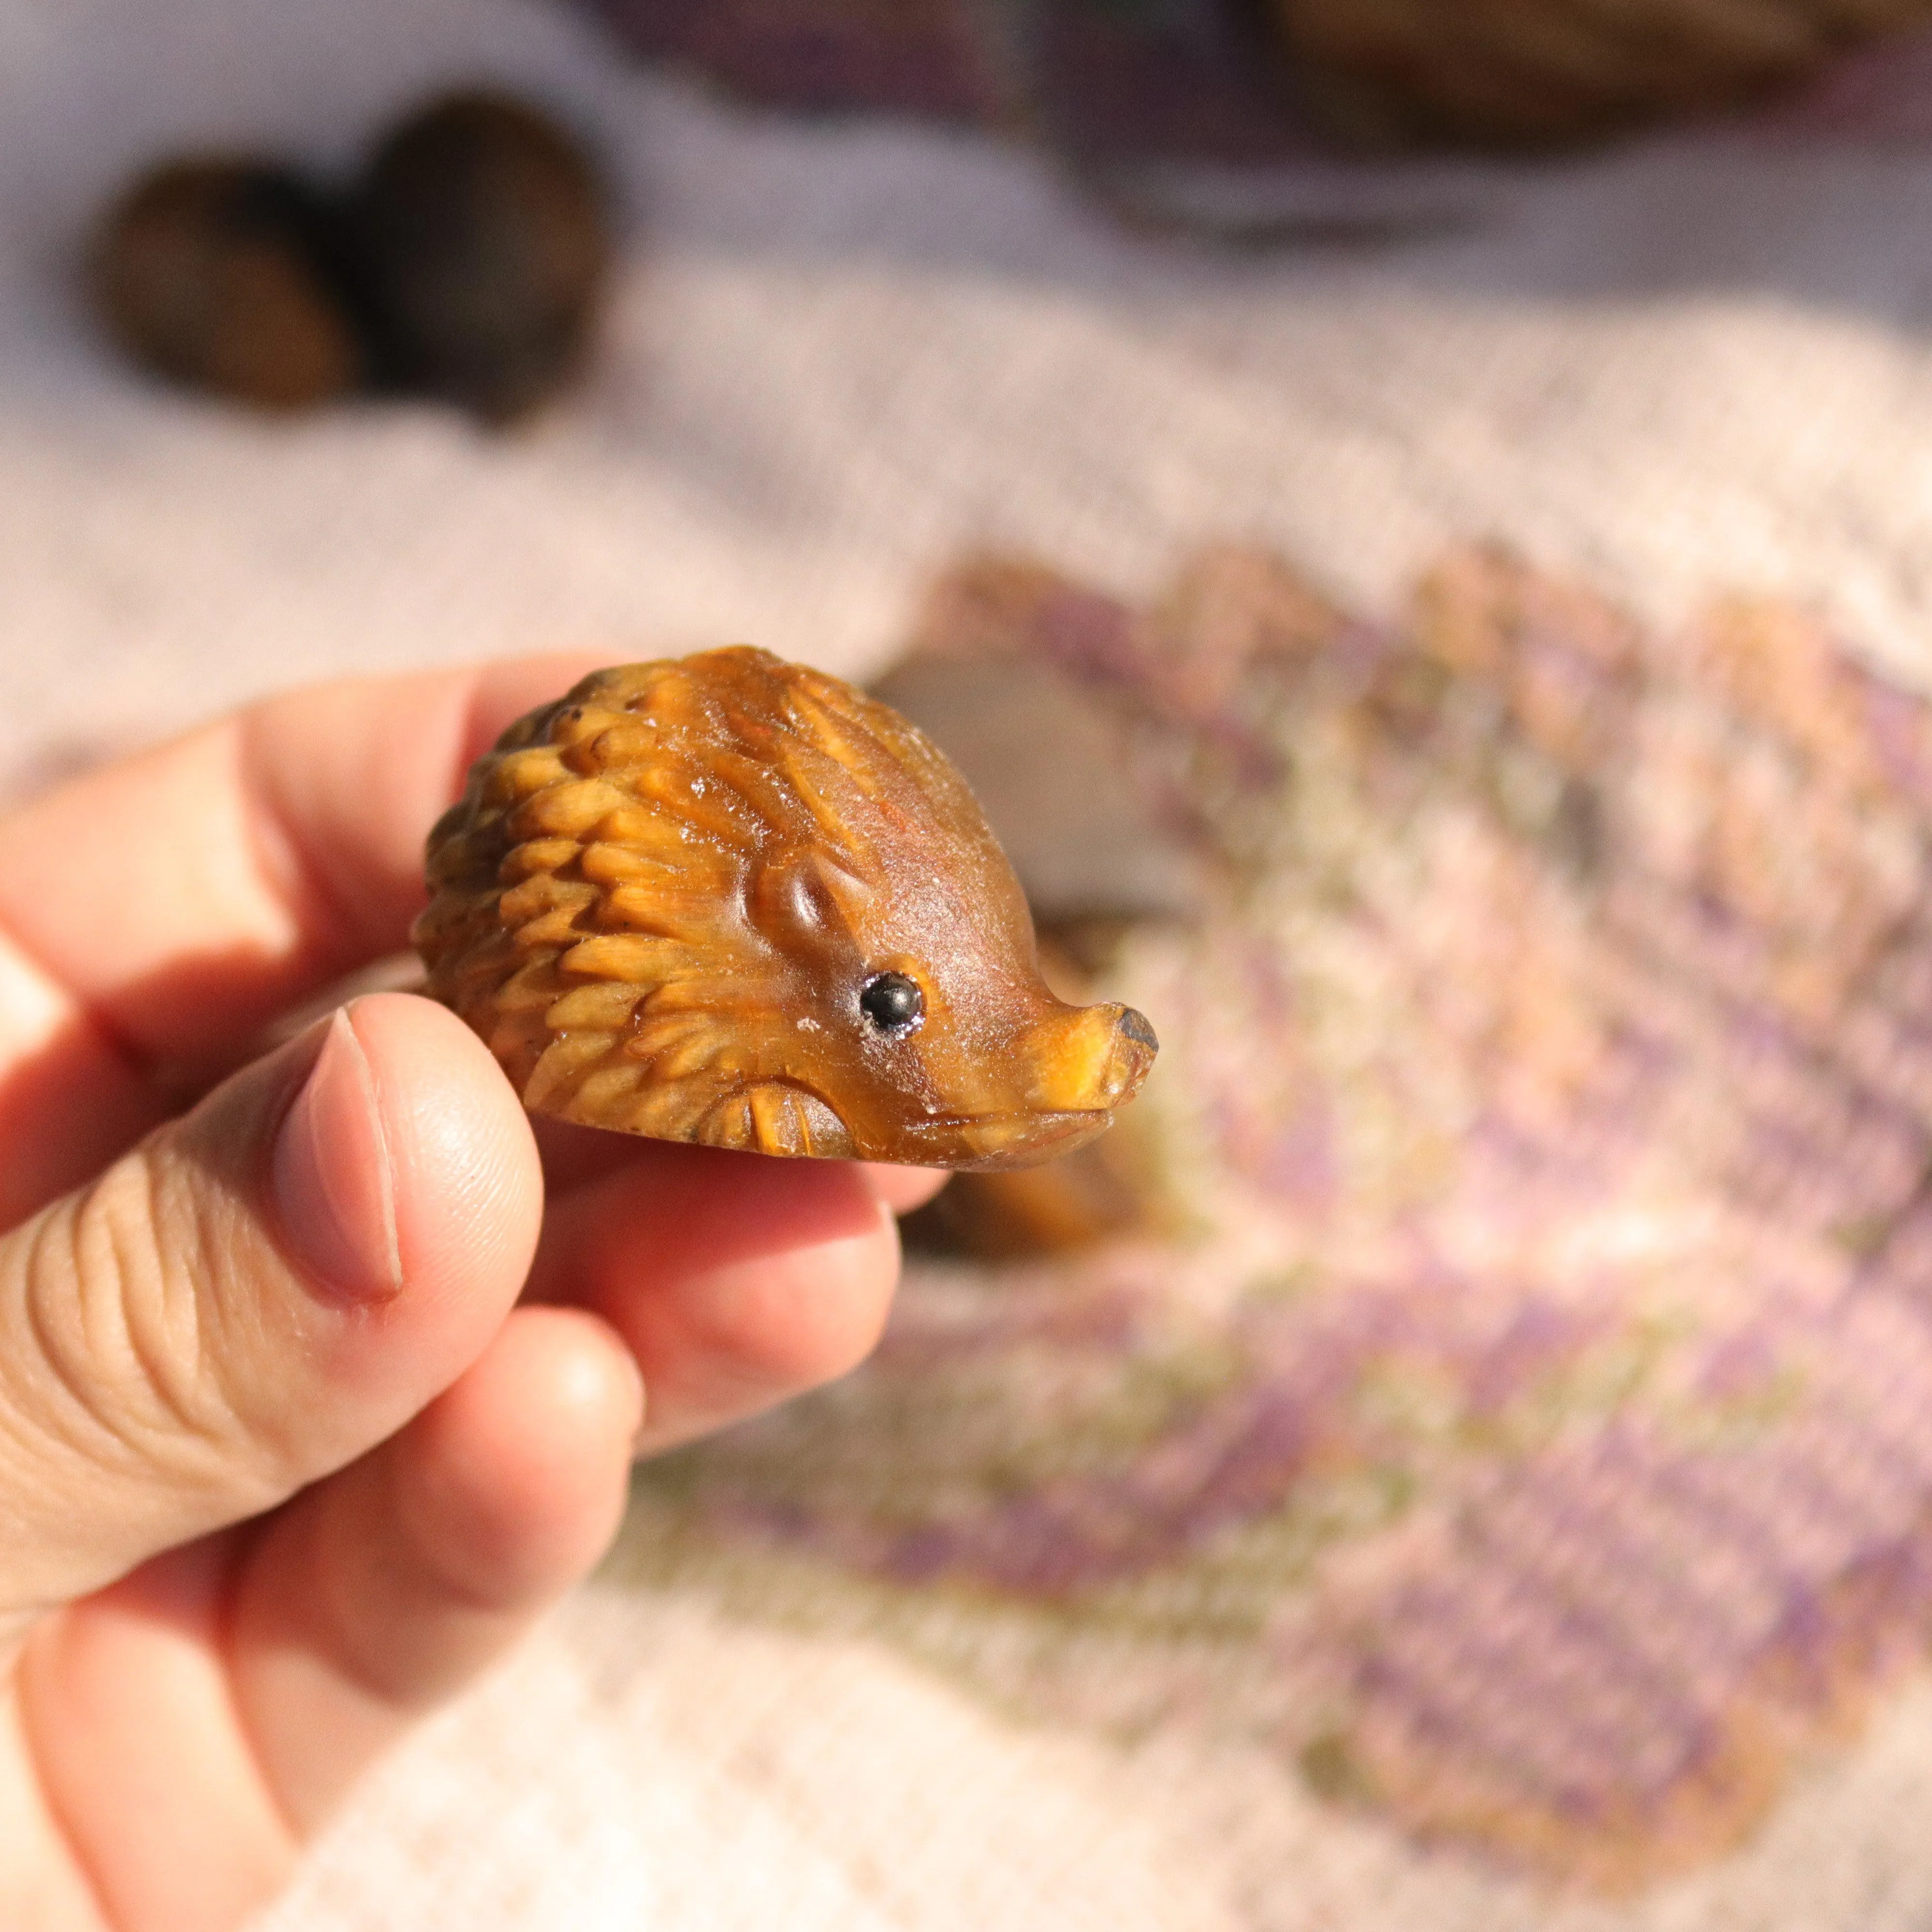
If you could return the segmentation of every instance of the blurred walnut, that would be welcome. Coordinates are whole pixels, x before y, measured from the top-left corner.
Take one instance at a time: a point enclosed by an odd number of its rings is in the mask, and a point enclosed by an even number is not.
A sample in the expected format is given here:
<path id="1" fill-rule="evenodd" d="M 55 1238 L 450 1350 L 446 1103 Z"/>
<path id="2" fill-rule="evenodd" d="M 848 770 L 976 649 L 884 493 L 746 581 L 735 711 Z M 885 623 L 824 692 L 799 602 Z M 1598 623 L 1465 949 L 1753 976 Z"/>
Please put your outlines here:
<path id="1" fill-rule="evenodd" d="M 604 190 L 592 162 L 570 136 L 536 110 L 505 96 L 470 93 L 446 98 L 408 118 L 380 146 L 352 205 L 356 292 L 382 380 L 392 386 L 453 400 L 494 421 L 518 417 L 546 400 L 576 373 L 586 351 L 610 256 Z"/>
<path id="2" fill-rule="evenodd" d="M 111 333 L 136 362 L 169 380 L 272 410 L 298 410 L 336 399 L 366 384 L 458 402 L 490 422 L 509 421 L 545 400 L 578 371 L 587 346 L 610 257 L 604 194 L 592 164 L 569 136 L 533 109 L 504 97 L 450 96 L 409 117 L 382 144 L 360 184 L 338 193 L 268 160 L 190 158 L 165 162 L 142 177 L 109 214 L 93 255 L 92 288 Z"/>
<path id="3" fill-rule="evenodd" d="M 1845 48 L 1887 31 L 1932 20 L 1932 0 L 1264 0 L 1282 33 L 1304 98 L 1338 130 L 1374 141 L 1449 141 L 1496 147 L 1534 147 L 1584 142 L 1647 123 L 1736 108 L 1804 79 Z"/>
<path id="4" fill-rule="evenodd" d="M 361 352 L 326 272 L 326 217 L 319 196 L 290 170 L 254 159 L 190 158 L 166 164 L 139 180 L 111 212 L 98 237 L 92 265 L 93 284 L 106 322 L 123 349 L 142 366 L 176 381 L 271 410 L 299 410 L 339 396 L 353 388 L 361 374 Z"/>

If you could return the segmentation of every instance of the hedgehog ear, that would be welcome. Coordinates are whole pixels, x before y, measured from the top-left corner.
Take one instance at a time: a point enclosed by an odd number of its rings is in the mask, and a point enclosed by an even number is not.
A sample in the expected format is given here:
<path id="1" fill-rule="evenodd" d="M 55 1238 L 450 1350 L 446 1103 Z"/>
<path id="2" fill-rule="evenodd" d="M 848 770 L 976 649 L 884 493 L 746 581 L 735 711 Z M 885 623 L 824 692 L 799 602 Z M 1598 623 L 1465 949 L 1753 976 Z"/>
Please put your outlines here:
<path id="1" fill-rule="evenodd" d="M 800 844 L 782 849 L 758 867 L 749 884 L 749 902 L 754 922 L 763 932 L 782 945 L 788 940 L 822 945 L 832 940 L 849 939 L 874 895 L 871 886 L 818 846 Z"/>

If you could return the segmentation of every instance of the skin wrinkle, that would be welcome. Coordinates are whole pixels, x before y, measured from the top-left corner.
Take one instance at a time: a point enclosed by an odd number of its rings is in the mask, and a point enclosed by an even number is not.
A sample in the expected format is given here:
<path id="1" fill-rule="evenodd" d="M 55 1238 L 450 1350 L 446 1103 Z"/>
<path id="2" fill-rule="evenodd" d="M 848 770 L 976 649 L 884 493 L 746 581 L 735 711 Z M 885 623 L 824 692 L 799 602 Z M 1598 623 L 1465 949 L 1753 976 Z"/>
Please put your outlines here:
<path id="1" fill-rule="evenodd" d="M 263 1358 L 261 1300 L 238 1282 L 250 1238 L 248 1215 L 226 1187 L 198 1188 L 184 1162 L 145 1154 L 122 1164 L 53 1215 L 38 1235 L 26 1291 L 37 1341 L 57 1378 L 104 1436 L 198 1485 L 229 1483 L 242 1467 L 252 1473 L 258 1508 L 272 1504 L 312 1473 L 270 1414 L 251 1417 L 246 1398 L 249 1364 Z M 69 1230 L 65 1276 L 83 1285 L 83 1335 L 79 1348 L 52 1322 L 46 1294 L 33 1292 L 32 1282 L 62 1280 L 63 1264 L 48 1259 L 40 1244 L 60 1226 Z M 78 1396 L 76 1384 L 125 1396 L 118 1415 Z M 211 1346 L 217 1328 L 236 1336 L 247 1323 L 254 1346 Z M 100 1448 L 70 1432 L 65 1438 L 80 1455 L 100 1466 Z M 100 1363 L 116 1360 L 132 1366 L 134 1374 L 98 1374 Z M 302 1083 L 293 1079 L 277 1120 L 286 1114 Z M 179 1452 L 198 1447 L 206 1453 L 188 1462 Z M 90 1264 L 103 1250 L 110 1259 L 107 1268 Z M 252 1451 L 238 1465 L 237 1449 Z"/>
<path id="2" fill-rule="evenodd" d="M 36 1467 L 50 1439 L 85 1462 L 88 1454 L 76 1435 L 29 1420 L 35 1411 L 45 1408 L 45 1402 L 26 1400 L 29 1391 L 16 1388 L 16 1398 L 0 1405 L 0 1425 L 13 1444 L 16 1467 L 29 1472 Z M 39 1298 L 30 1293 L 22 1280 L 18 1294 L 10 1295 L 20 1310 L 30 1347 L 30 1359 L 53 1361 L 52 1337 L 44 1329 L 47 1312 Z M 24 1265 L 29 1276 L 36 1264 L 36 1258 L 53 1232 L 51 1217 L 34 1231 Z M 15 1358 L 11 1350 L 0 1352 L 0 1364 L 10 1367 Z M 10 1527 L 15 1538 L 20 1534 L 22 1527 L 16 1520 Z M 83 1419 L 92 1420 L 83 1406 L 80 1412 Z M 52 1608 L 52 1605 L 40 1603 L 38 1607 Z"/>
<path id="3" fill-rule="evenodd" d="M 16 1467 L 30 1470 L 49 1439 L 80 1454 L 80 1444 L 61 1432 L 30 1422 L 30 1415 L 43 1405 L 34 1397 L 31 1387 L 22 1384 L 11 1370 L 20 1352 L 10 1346 L 0 1350 L 0 1387 L 8 1390 L 8 1399 L 0 1402 L 0 1437 L 10 1444 Z M 43 1334 L 46 1312 L 37 1298 L 16 1290 L 24 1278 L 19 1270 L 10 1270 L 8 1280 L 0 1288 L 9 1306 L 0 1334 L 18 1326 L 24 1333 L 28 1360 L 45 1360 L 51 1340 Z M 45 1227 L 36 1231 L 32 1242 L 35 1250 L 48 1236 Z M 0 1493 L 19 1492 L 18 1484 L 0 1489 Z M 33 1266 L 31 1252 L 25 1262 L 27 1270 Z M 17 1520 L 9 1527 L 17 1532 Z"/>
<path id="4" fill-rule="evenodd" d="M 192 1325 L 197 1343 L 196 1377 L 212 1390 L 209 1425 L 192 1432 L 218 1451 L 217 1466 L 230 1482 L 243 1466 L 236 1459 L 237 1447 L 250 1452 L 246 1460 L 259 1492 L 252 1509 L 270 1508 L 320 1474 L 303 1442 L 313 1426 L 276 1408 L 251 1413 L 250 1365 L 267 1357 L 289 1359 L 291 1338 L 286 1333 L 272 1335 L 263 1317 L 264 1298 L 244 1291 L 235 1262 L 236 1234 L 247 1230 L 248 1214 L 224 1194 L 211 1196 L 196 1189 L 183 1176 L 178 1188 L 195 1222 L 194 1234 L 176 1250 L 203 1257 L 206 1267 L 176 1271 L 194 1312 Z M 380 1321 L 380 1309 L 344 1310 L 334 1324 L 346 1329 Z M 238 1346 L 233 1339 L 246 1324 L 248 1342 Z M 224 1443 L 217 1432 L 224 1422 L 232 1426 Z M 304 1352 L 314 1355 L 314 1342 L 304 1335 Z M 218 1330 L 223 1331 L 218 1346 L 208 1339 Z"/>
<path id="5" fill-rule="evenodd" d="M 111 1339 L 134 1372 L 127 1378 L 130 1412 L 152 1402 L 160 1412 L 133 1425 L 160 1440 L 172 1440 L 177 1435 L 194 1440 L 208 1433 L 206 1418 L 196 1415 L 186 1394 L 193 1377 L 178 1375 L 166 1322 L 170 1270 L 164 1260 L 160 1182 L 153 1160 L 142 1157 L 137 1160 L 141 1205 L 116 1212 L 119 1203 L 110 1198 L 104 1206 L 104 1238 L 113 1257 L 112 1282 L 104 1289 L 84 1274 L 80 1280 L 94 1289 L 91 1296 L 115 1331 Z M 91 1324 L 87 1354 L 96 1360 L 105 1355 L 101 1321 Z M 160 1316 L 158 1335 L 147 1316 L 151 1312 Z M 116 1431 L 126 1440 L 131 1430 Z"/>
<path id="6" fill-rule="evenodd" d="M 141 1464 L 155 1460 L 155 1447 L 201 1443 L 222 1461 L 230 1447 L 188 1396 L 193 1376 L 180 1375 L 164 1340 L 158 1349 L 146 1342 L 144 1312 L 167 1298 L 171 1268 L 157 1166 L 151 1157 L 136 1156 L 131 1178 L 126 1165 L 111 1172 L 103 1186 L 90 1190 L 76 1222 L 76 1265 L 87 1327 L 80 1370 L 109 1364 L 106 1386 L 120 1395 L 125 1420 L 105 1424 L 110 1433 L 136 1451 Z M 182 1470 L 171 1456 L 164 1465 L 177 1477 Z M 110 1259 L 104 1269 L 97 1258 L 104 1247 Z M 126 1197 L 138 1188 L 137 1202 Z"/>
<path id="7" fill-rule="evenodd" d="M 82 1471 L 165 1470 L 171 1486 L 232 1490 L 248 1465 L 237 1465 L 234 1415 L 224 1399 L 196 1400 L 167 1341 L 150 1339 L 136 1306 L 152 1299 L 130 1285 L 147 1276 L 164 1292 L 170 1274 L 182 1273 L 190 1299 L 198 1294 L 193 1271 L 170 1270 L 155 1253 L 156 1222 L 143 1223 L 140 1211 L 101 1198 L 108 1190 L 99 1184 L 47 1216 L 34 1231 L 14 1296 L 32 1341 L 33 1357 L 47 1372 L 6 1407 L 4 1424 L 32 1466 L 34 1438 L 64 1450 Z M 254 1507 L 268 1507 L 288 1491 L 286 1453 L 244 1428 L 240 1438 L 259 1453 L 250 1459 Z M 80 1298 L 71 1305 L 78 1334 L 43 1285 L 56 1280 L 77 1284 Z M 142 1161 L 143 1193 L 152 1190 L 152 1163 Z M 266 1448 L 278 1467 L 259 1467 Z M 34 1434 L 22 1440 L 22 1420 Z"/>
<path id="8" fill-rule="evenodd" d="M 68 1812 L 34 1768 L 44 1760 L 44 1748 L 30 1681 L 33 1674 L 23 1658 L 8 1660 L 6 1699 L 21 1745 L 20 1758 L 34 1795 L 39 1799 L 44 1819 L 58 1851 L 65 1857 L 76 1886 L 84 1894 L 96 1921 L 94 1928 L 76 1928 L 76 1932 L 116 1932 L 106 1907 L 104 1885 L 92 1859 L 85 1851 Z"/>
<path id="9" fill-rule="evenodd" d="M 136 1234 L 153 1250 L 151 1264 L 155 1294 L 136 1296 L 123 1307 L 130 1344 L 148 1390 L 158 1399 L 164 1420 L 155 1433 L 163 1439 L 203 1443 L 212 1452 L 215 1468 L 232 1477 L 237 1441 L 260 1452 L 272 1446 L 246 1414 L 229 1376 L 238 1351 L 208 1346 L 208 1336 L 224 1310 L 251 1310 L 256 1298 L 225 1290 L 234 1271 L 226 1259 L 232 1243 L 214 1223 L 226 1208 L 225 1200 L 208 1198 L 185 1179 L 149 1156 L 140 1162 L 146 1182 L 147 1212 L 134 1218 Z M 264 1488 L 272 1496 L 285 1491 L 290 1471 L 262 1472 Z M 166 1257 L 172 1254 L 201 1258 L 206 1265 L 171 1266 Z M 184 1202 L 190 1231 L 183 1239 L 177 1232 Z M 153 1229 L 152 1243 L 142 1233 Z"/>
<path id="10" fill-rule="evenodd" d="M 36 1286 L 63 1268 L 77 1280 L 81 1267 L 80 1198 L 48 1214 L 32 1231 L 22 1274 L 11 1286 L 32 1346 L 28 1360 L 46 1370 L 46 1378 L 35 1375 L 8 1407 L 10 1416 L 32 1420 L 35 1434 L 62 1447 L 85 1462 L 103 1467 L 106 1461 L 89 1442 L 90 1436 L 122 1448 L 125 1445 L 86 1392 L 74 1386 L 73 1337 L 62 1332 L 49 1299 Z M 14 1380 L 14 1359 L 9 1351 L 0 1361 L 0 1372 Z M 62 1259 L 50 1263 L 46 1257 L 56 1246 L 64 1251 Z"/>

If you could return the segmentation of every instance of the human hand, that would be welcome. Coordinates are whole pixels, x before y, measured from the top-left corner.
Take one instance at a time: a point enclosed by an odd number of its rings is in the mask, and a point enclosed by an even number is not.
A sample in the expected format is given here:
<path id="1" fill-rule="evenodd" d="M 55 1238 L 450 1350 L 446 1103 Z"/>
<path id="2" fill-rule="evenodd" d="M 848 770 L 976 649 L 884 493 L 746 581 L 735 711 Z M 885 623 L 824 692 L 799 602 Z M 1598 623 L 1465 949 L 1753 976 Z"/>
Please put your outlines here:
<path id="1" fill-rule="evenodd" d="M 932 1192 L 932 1176 L 732 1154 L 563 1130 L 538 1138 L 485 1048 L 442 1008 L 402 994 L 367 997 L 253 1064 L 236 1065 L 272 1018 L 400 944 L 421 896 L 422 836 L 501 727 L 591 667 L 555 659 L 318 689 L 277 700 L 67 786 L 0 823 L 0 1924 L 24 1932 L 220 1932 L 280 1887 L 301 1844 L 358 1773 L 415 1718 L 473 1676 L 600 1556 L 619 1520 L 631 1455 L 700 1433 L 851 1366 L 875 1340 L 897 1271 L 892 1214 Z"/>

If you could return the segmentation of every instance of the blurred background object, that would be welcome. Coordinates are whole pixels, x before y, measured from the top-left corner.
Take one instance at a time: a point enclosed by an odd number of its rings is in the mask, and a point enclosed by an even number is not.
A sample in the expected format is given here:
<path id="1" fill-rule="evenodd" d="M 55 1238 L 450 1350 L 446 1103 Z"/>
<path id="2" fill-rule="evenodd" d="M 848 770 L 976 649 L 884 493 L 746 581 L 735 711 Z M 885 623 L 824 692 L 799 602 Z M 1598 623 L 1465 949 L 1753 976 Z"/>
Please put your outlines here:
<path id="1" fill-rule="evenodd" d="M 1664 121 L 1726 112 L 1817 77 L 1834 57 L 1884 34 L 1932 20 L 1929 0 L 592 0 L 646 53 L 683 61 L 751 98 L 806 110 L 866 109 L 1035 127 L 1075 158 L 1155 154 L 1226 160 L 1263 160 L 1306 151 L 1314 136 L 1358 147 L 1466 146 L 1486 149 L 1563 148 Z"/>
<path id="2" fill-rule="evenodd" d="M 1001 111 L 1003 90 L 993 11 L 967 0 L 591 0 L 642 53 L 683 61 L 748 98 L 811 112 L 878 109 L 966 122 L 989 119 Z"/>
<path id="3" fill-rule="evenodd" d="M 1146 603 L 976 559 L 931 600 L 922 645 L 1048 665 L 1162 740 L 1217 848 L 1252 855 L 1178 932 L 1136 926 L 1103 982 L 1156 1018 L 1164 1059 L 1136 1109 L 1160 1133 L 1180 1225 L 1114 1220 L 1094 1174 L 1046 1168 L 1028 1195 L 961 1199 L 966 1252 L 1034 1264 L 916 1284 L 880 1353 L 836 1388 L 640 1472 L 629 1548 L 639 1576 L 780 1618 L 813 1614 L 948 1660 L 1000 1708 L 1132 1736 L 1148 1720 L 1272 1756 L 1328 1801 L 1572 1885 L 1630 1894 L 1730 1854 L 1771 1814 L 1810 1754 L 1922 1659 L 1932 1597 L 1932 704 L 1870 674 L 1806 611 L 1773 600 L 1730 600 L 1661 637 L 1584 584 L 1485 544 L 1443 557 L 1394 622 L 1348 616 L 1286 560 L 1222 544 Z M 1193 746 L 1240 722 L 1274 752 L 1233 784 Z M 1004 652 L 986 621 L 1003 585 Z"/>
<path id="4" fill-rule="evenodd" d="M 1123 1119 L 1101 1140 L 1037 1168 L 1008 1174 L 965 1174 L 956 1177 L 934 1200 L 904 1219 L 901 1230 L 909 1251 L 1002 1264 L 1070 1256 L 1107 1240 L 1154 1232 L 1158 1227 L 1159 1179 L 1144 1138 Z"/>
<path id="5" fill-rule="evenodd" d="M 1206 908 L 1214 868 L 1158 758 L 1132 712 L 1110 702 L 1107 685 L 1082 681 L 1073 667 L 1015 641 L 988 613 L 1026 595 L 1040 579 L 1030 566 L 988 560 L 954 574 L 935 592 L 913 650 L 872 684 L 872 691 L 927 731 L 968 776 L 1025 890 L 1040 938 L 1042 971 L 1057 994 L 1077 1004 L 1094 1000 L 1126 938 L 1142 927 L 1180 927 Z M 906 1225 L 914 1247 L 1000 1262 L 1070 1254 L 1108 1240 L 1172 1231 L 1177 1215 L 1160 1161 L 1158 1132 L 1129 1112 L 1100 1140 L 1035 1170 L 960 1176 Z"/>
<path id="6" fill-rule="evenodd" d="M 510 421 L 541 404 L 570 381 L 586 356 L 611 253 L 603 185 L 584 148 L 544 115 L 508 95 L 475 93 L 452 95 L 412 114 L 382 142 L 353 198 L 349 219 L 352 271 L 382 385 L 455 401 L 488 422 Z"/>
<path id="7" fill-rule="evenodd" d="M 1142 919 L 1182 920 L 1198 908 L 1202 898 L 1202 862 L 1163 817 L 1133 767 L 1129 734 L 1104 704 L 1052 664 L 1028 658 L 922 652 L 904 658 L 871 686 L 872 691 L 926 730 L 957 764 L 979 797 L 1024 888 L 1037 925 L 1048 930 Z"/>
<path id="8" fill-rule="evenodd" d="M 584 146 L 537 108 L 506 94 L 474 92 L 437 98 L 392 128 L 359 178 L 341 190 L 278 160 L 191 158 L 160 163 L 130 188 L 104 218 L 92 256 L 92 289 L 115 340 L 140 364 L 172 382 L 267 410 L 295 410 L 339 399 L 359 388 L 448 400 L 490 424 L 509 423 L 548 402 L 578 374 L 589 350 L 611 256 L 608 193 Z"/>
<path id="9" fill-rule="evenodd" d="M 1816 77 L 1834 56 L 1880 35 L 1932 20 L 1928 0 L 1261 0 L 1302 97 L 1319 123 L 1346 139 L 1375 144 L 1462 143 L 1489 148 L 1550 148 L 1578 145 L 1656 123 L 1724 112 L 1761 101 Z"/>
<path id="10" fill-rule="evenodd" d="M 331 268 L 325 231 L 332 218 L 322 194 L 293 170 L 268 160 L 193 158 L 164 163 L 133 185 L 104 221 L 91 262 L 92 289 L 115 340 L 134 361 L 163 378 L 272 410 L 308 408 L 346 394 L 362 380 L 364 361 Z"/>

